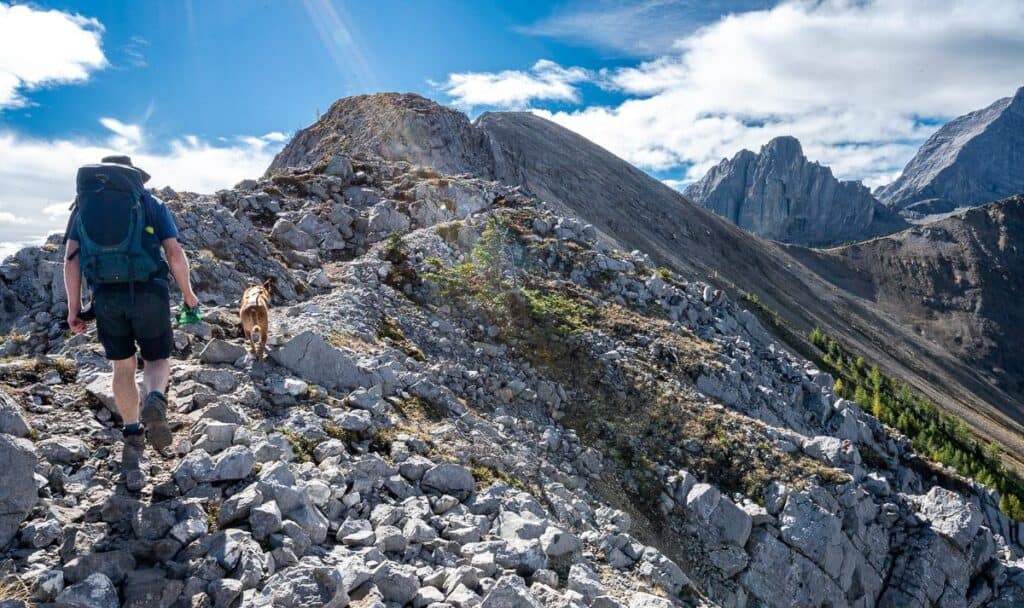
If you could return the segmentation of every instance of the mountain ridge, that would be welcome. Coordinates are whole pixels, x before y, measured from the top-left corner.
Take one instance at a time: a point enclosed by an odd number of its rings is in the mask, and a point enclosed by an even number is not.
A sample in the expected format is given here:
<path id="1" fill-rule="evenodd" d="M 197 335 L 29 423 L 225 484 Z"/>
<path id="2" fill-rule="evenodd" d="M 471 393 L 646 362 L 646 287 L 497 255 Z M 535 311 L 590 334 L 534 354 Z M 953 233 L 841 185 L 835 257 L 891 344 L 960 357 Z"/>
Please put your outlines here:
<path id="1" fill-rule="evenodd" d="M 482 145 L 491 159 L 474 164 L 478 174 L 490 177 L 497 171 L 509 185 L 522 187 L 563 210 L 578 215 L 623 248 L 645 250 L 660 263 L 679 272 L 701 276 L 739 297 L 751 292 L 783 321 L 789 345 L 802 352 L 811 352 L 805 336 L 818 326 L 881 367 L 888 375 L 904 379 L 946 410 L 964 417 L 981 435 L 995 438 L 1020 462 L 1024 462 L 1024 410 L 1000 407 L 1015 400 L 996 385 L 946 352 L 945 347 L 921 336 L 910 325 L 867 300 L 837 289 L 831 277 L 821 275 L 797 261 L 804 250 L 775 244 L 755 237 L 577 134 L 528 112 L 503 112 L 482 114 L 476 127 L 463 115 L 456 129 L 476 128 L 485 135 Z M 417 99 L 414 121 L 435 111 L 447 121 L 450 114 L 439 105 L 425 106 Z M 306 157 L 288 156 L 302 166 L 325 166 L 330 157 L 319 153 Z M 386 114 L 397 121 L 402 95 L 387 93 Z M 374 116 L 350 117 L 347 126 L 361 132 L 364 124 L 375 124 Z M 388 136 L 406 146 L 417 144 L 404 128 Z M 345 149 L 354 154 L 365 152 L 358 145 Z M 437 149 L 435 138 L 424 143 L 429 149 Z M 384 152 L 392 154 L 403 147 L 389 147 Z M 293 154 L 287 146 L 281 155 Z"/>

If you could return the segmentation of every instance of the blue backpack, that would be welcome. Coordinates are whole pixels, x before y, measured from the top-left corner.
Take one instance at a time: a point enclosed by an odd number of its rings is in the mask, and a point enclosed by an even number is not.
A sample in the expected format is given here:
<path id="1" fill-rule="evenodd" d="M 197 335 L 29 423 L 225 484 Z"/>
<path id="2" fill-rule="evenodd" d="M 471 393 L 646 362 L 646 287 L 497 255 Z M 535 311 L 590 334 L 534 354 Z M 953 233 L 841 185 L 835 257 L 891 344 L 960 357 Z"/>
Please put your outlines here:
<path id="1" fill-rule="evenodd" d="M 160 264 L 144 245 L 143 240 L 148 222 L 144 200 L 145 190 L 141 173 L 132 167 L 109 163 L 82 166 L 77 173 L 76 224 L 80 248 L 80 267 L 83 275 L 92 285 L 146 282 L 160 270 Z"/>

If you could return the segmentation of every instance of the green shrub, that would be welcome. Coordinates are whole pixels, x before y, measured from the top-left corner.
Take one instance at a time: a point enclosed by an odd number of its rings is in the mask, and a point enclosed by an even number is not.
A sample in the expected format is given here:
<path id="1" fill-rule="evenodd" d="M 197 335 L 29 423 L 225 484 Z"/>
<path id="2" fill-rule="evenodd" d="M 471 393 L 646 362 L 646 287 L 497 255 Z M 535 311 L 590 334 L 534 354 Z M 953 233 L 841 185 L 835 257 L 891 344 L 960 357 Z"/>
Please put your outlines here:
<path id="1" fill-rule="evenodd" d="M 529 321 L 561 335 L 578 334 L 587 327 L 587 318 L 593 311 L 588 305 L 543 286 L 527 287 L 518 284 L 521 279 L 508 251 L 511 237 L 509 228 L 499 219 L 491 218 L 470 253 L 466 262 L 450 267 L 437 258 L 429 258 L 426 263 L 434 269 L 426 276 L 436 283 L 442 296 L 457 301 L 470 301 L 477 305 L 499 326 L 508 328 L 517 322 Z"/>
<path id="2" fill-rule="evenodd" d="M 525 298 L 529 313 L 536 320 L 554 329 L 562 335 L 578 334 L 587 327 L 587 317 L 592 313 L 591 309 L 574 300 L 557 293 L 542 293 L 536 290 L 525 289 L 520 290 Z"/>

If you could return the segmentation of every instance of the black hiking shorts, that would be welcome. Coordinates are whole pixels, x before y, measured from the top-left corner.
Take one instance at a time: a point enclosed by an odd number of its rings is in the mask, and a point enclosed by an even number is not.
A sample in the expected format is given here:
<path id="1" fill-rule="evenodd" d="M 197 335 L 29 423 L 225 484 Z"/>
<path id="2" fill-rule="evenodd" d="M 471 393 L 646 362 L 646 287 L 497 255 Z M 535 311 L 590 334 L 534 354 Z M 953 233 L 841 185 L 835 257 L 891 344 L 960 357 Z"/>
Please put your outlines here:
<path id="1" fill-rule="evenodd" d="M 162 283 L 154 283 L 135 286 L 134 293 L 125 286 L 105 286 L 97 290 L 94 296 L 93 309 L 96 315 L 97 333 L 108 360 L 120 360 L 132 357 L 136 352 L 136 344 L 145 362 L 169 358 L 172 349 L 173 339 L 168 289 Z"/>

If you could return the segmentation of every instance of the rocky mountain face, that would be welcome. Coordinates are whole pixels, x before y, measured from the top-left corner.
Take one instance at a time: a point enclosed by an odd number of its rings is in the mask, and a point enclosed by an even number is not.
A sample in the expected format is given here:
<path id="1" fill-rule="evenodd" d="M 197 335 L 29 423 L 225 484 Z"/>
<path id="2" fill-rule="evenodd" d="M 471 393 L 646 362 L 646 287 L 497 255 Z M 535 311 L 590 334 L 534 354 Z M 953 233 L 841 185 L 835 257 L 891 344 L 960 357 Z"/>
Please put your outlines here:
<path id="1" fill-rule="evenodd" d="M 340 99 L 313 125 L 296 133 L 285 149 L 275 157 L 268 170 L 268 174 L 291 167 L 315 166 L 319 163 L 328 163 L 339 153 L 411 162 L 431 167 L 445 174 L 486 173 L 491 160 L 486 148 L 483 134 L 472 126 L 464 114 L 417 95 L 388 93 L 368 96 L 357 96 Z"/>
<path id="2" fill-rule="evenodd" d="M 759 153 L 743 150 L 712 168 L 703 178 L 685 189 L 686 196 L 744 229 L 768 239 L 810 246 L 830 245 L 847 241 L 861 240 L 907 228 L 906 222 L 878 203 L 867 188 L 858 182 L 836 180 L 829 168 L 807 160 L 797 139 L 789 136 L 775 138 L 762 147 Z"/>
<path id="3" fill-rule="evenodd" d="M 686 268 L 702 268 L 715 256 L 742 255 L 761 245 L 719 218 L 652 187 L 666 203 L 694 210 L 653 232 L 656 255 L 620 247 L 644 234 L 636 224 L 615 223 L 630 213 L 656 213 L 647 200 L 627 200 L 592 224 L 571 210 L 595 190 L 561 190 L 539 165 L 518 164 L 530 146 L 547 156 L 548 136 L 570 137 L 547 122 L 512 115 L 484 133 L 506 162 L 490 165 L 516 185 L 475 175 L 456 175 L 364 149 L 355 157 L 338 151 L 288 168 L 280 158 L 268 176 L 210 196 L 163 191 L 192 257 L 205 320 L 176 329 L 171 392 L 174 454 L 145 463 L 150 483 L 138 494 L 127 493 L 115 466 L 121 442 L 106 363 L 92 334 L 66 338 L 57 242 L 25 250 L 1 265 L 0 463 L 0 540 L 7 605 L 98 606 L 330 606 L 667 608 L 671 606 L 1018 606 L 1024 599 L 1021 526 L 998 511 L 996 493 L 922 458 L 906 439 L 834 392 L 834 378 L 783 345 L 731 296 L 692 271 L 674 272 L 658 259 L 687 243 L 734 237 L 736 253 L 694 252 Z M 271 278 L 271 358 L 255 363 L 243 348 L 235 308 L 243 285 Z M 614 166 L 613 156 L 580 146 L 576 159 Z M 781 249 L 750 273 L 773 274 Z M 625 172 L 624 188 L 648 189 L 640 175 Z M 533 129 L 542 134 L 528 147 L 518 134 Z M 543 187 L 558 198 L 547 203 L 529 190 Z M 366 135 L 366 141 L 395 141 L 393 134 Z"/>
<path id="4" fill-rule="evenodd" d="M 1024 337 L 1024 278 L 1020 270 L 1024 265 L 1024 197 L 1018 196 L 968 210 L 948 218 L 879 239 L 832 250 L 810 252 L 803 262 L 819 268 L 822 275 L 834 277 L 838 284 L 913 324 L 921 332 L 941 344 L 970 366 L 987 373 L 1020 403 L 1024 401 L 1024 361 L 1016 353 L 1018 345 Z M 1014 409 L 1011 403 L 1005 403 L 1006 409 Z"/>
<path id="5" fill-rule="evenodd" d="M 978 205 L 1024 192 L 1024 86 L 1014 96 L 998 100 L 989 106 L 950 121 L 929 138 L 907 165 L 898 179 L 877 192 L 879 199 L 886 205 L 911 217 L 947 212 L 959 207 Z"/>

